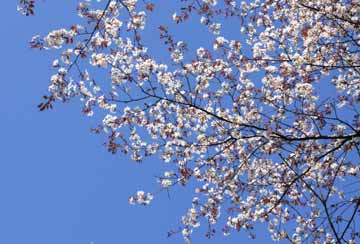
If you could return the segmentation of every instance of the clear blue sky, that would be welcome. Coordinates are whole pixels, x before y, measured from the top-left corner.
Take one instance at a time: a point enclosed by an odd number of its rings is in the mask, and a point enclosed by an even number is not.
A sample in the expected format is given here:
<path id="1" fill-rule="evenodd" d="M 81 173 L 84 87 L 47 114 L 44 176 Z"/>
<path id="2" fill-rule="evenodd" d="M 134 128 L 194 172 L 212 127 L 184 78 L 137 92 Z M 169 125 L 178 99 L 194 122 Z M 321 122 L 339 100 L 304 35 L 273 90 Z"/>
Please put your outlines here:
<path id="1" fill-rule="evenodd" d="M 50 66 L 53 54 L 29 49 L 28 42 L 34 34 L 43 34 L 55 28 L 66 27 L 74 18 L 76 1 L 41 1 L 36 16 L 26 18 L 16 12 L 17 1 L 6 0 L 1 3 L 3 13 L 1 14 L 0 43 L 1 54 L 0 65 L 1 74 L 0 105 L 0 153 L 0 244 L 89 244 L 91 240 L 96 244 L 152 244 L 183 243 L 182 235 L 166 238 L 167 231 L 178 226 L 181 215 L 185 213 L 190 204 L 193 193 L 192 188 L 179 188 L 171 192 L 171 200 L 165 193 L 157 196 L 152 205 L 146 207 L 132 206 L 127 203 L 127 197 L 140 189 L 151 190 L 157 189 L 154 175 L 160 172 L 161 162 L 157 159 L 145 161 L 142 165 L 137 165 L 121 155 L 110 155 L 102 145 L 103 138 L 89 132 L 90 128 L 96 125 L 96 121 L 80 116 L 80 103 L 76 101 L 67 105 L 58 104 L 52 112 L 38 112 L 36 106 L 46 92 L 49 78 L 51 73 Z M 258 231 L 258 240 L 250 241 L 245 233 L 235 233 L 225 239 L 220 232 L 211 241 L 204 238 L 206 228 L 202 228 L 193 235 L 194 244 L 211 243 L 272 243 L 263 228 Z"/>

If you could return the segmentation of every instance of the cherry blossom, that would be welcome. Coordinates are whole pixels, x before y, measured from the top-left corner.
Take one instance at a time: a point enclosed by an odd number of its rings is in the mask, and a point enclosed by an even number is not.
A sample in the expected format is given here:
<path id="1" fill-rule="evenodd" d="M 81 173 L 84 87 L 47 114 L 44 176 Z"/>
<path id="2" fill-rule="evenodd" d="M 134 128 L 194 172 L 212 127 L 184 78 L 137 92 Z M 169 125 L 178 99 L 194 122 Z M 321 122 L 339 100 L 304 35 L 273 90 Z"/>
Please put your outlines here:
<path id="1" fill-rule="evenodd" d="M 56 102 L 66 102 L 78 98 L 83 105 L 82 113 L 99 120 L 99 126 L 92 131 L 107 136 L 106 146 L 109 152 L 127 154 L 134 162 L 141 162 L 150 156 L 158 156 L 165 165 L 157 180 L 160 189 L 153 189 L 153 194 L 140 191 L 128 199 L 131 204 L 149 205 L 155 195 L 179 186 L 196 185 L 193 200 L 180 222 L 181 230 L 168 233 L 182 233 L 186 242 L 191 243 L 191 234 L 197 229 L 205 228 L 207 237 L 211 237 L 220 229 L 226 236 L 240 230 L 248 233 L 250 238 L 256 238 L 255 222 L 265 224 L 273 241 L 286 240 L 292 243 L 359 243 L 360 232 L 357 226 L 360 216 L 360 164 L 360 33 L 359 4 L 355 1 L 252 0 L 248 1 L 218 0 L 180 1 L 175 4 L 178 8 L 175 13 L 169 13 L 168 23 L 156 27 L 146 24 L 154 9 L 161 8 L 161 4 L 134 0 L 88 0 L 79 3 L 77 9 L 80 20 L 71 27 L 52 30 L 42 36 L 36 35 L 30 42 L 30 47 L 43 50 L 60 50 L 61 54 L 52 61 L 53 74 L 50 78 L 49 92 L 39 106 L 40 110 L 51 109 Z M 181 25 L 190 18 L 197 18 L 198 27 L 210 32 L 207 46 L 189 47 L 190 40 L 166 26 Z M 159 45 L 169 51 L 167 59 L 160 58 L 149 48 L 144 29 L 159 32 Z M 18 10 L 26 15 L 33 15 L 34 1 L 21 1 Z M 103 71 L 103 77 L 99 78 L 99 70 Z"/>

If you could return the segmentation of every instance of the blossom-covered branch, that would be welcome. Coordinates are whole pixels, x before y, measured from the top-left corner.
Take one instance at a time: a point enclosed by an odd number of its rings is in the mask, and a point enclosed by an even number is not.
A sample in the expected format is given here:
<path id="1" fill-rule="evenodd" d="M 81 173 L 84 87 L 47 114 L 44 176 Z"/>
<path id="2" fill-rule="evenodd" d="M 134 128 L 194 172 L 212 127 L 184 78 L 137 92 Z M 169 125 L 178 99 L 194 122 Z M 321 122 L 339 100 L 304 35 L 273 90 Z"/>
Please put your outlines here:
<path id="1" fill-rule="evenodd" d="M 252 1 L 218 0 L 185 0 L 177 2 L 178 12 L 170 14 L 174 23 L 164 23 L 159 26 L 146 26 L 147 20 L 161 5 L 143 0 L 81 1 L 76 9 L 81 20 L 67 29 L 52 30 L 45 37 L 35 36 L 30 43 L 32 48 L 44 50 L 59 49 L 62 54 L 54 59 L 52 67 L 56 69 L 50 79 L 49 92 L 39 106 L 40 110 L 51 109 L 54 103 L 80 98 L 84 106 L 82 112 L 97 119 L 101 116 L 99 124 L 93 131 L 107 136 L 106 146 L 110 153 L 127 153 L 134 161 L 140 162 L 153 155 L 160 156 L 167 169 L 157 178 L 161 189 L 168 190 L 179 185 L 186 186 L 190 181 L 197 186 L 190 209 L 182 218 L 181 231 L 186 242 L 190 242 L 193 230 L 203 225 L 207 227 L 207 236 L 211 237 L 219 227 L 225 235 L 235 231 L 246 230 L 251 238 L 256 238 L 255 222 L 265 223 L 274 241 L 287 240 L 292 243 L 355 243 L 360 241 L 360 232 L 357 226 L 360 216 L 360 54 L 360 5 L 355 1 L 256 0 Z M 198 48 L 188 44 L 193 40 L 178 40 L 182 33 L 174 29 L 174 24 L 181 25 L 197 17 L 198 28 L 206 29 L 211 35 L 206 45 Z M 159 48 L 164 45 L 169 54 L 167 60 L 149 49 L 145 28 L 159 32 Z M 154 194 L 138 191 L 136 195 L 129 198 L 130 203 L 150 204 Z M 28 15 L 33 15 L 34 1 L 20 1 L 20 11 Z M 222 219 L 227 223 L 219 226 Z"/>

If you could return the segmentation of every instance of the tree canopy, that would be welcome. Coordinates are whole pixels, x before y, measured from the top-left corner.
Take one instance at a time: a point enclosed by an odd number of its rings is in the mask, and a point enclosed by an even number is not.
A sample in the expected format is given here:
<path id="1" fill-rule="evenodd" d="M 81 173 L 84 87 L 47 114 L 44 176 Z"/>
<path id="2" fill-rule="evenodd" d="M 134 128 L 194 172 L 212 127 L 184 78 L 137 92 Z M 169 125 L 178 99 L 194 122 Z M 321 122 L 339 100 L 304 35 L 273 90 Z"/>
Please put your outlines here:
<path id="1" fill-rule="evenodd" d="M 238 231 L 247 231 L 252 238 L 256 237 L 255 223 L 260 222 L 267 226 L 273 241 L 286 240 L 292 243 L 355 243 L 360 242 L 360 171 L 360 2 L 355 0 L 321 0 L 315 1 L 293 0 L 184 0 L 174 2 L 178 10 L 157 27 L 146 23 L 156 8 L 162 10 L 161 1 L 139 0 L 89 0 L 78 3 L 76 10 L 80 20 L 68 28 L 52 30 L 43 36 L 37 35 L 30 42 L 31 49 L 54 50 L 53 73 L 44 101 L 38 106 L 41 111 L 52 109 L 55 103 L 65 103 L 79 97 L 83 105 L 81 113 L 99 120 L 99 126 L 92 130 L 107 137 L 106 146 L 109 152 L 127 154 L 138 163 L 151 156 L 158 156 L 165 164 L 158 181 L 160 188 L 166 190 L 181 185 L 195 184 L 197 188 L 188 211 L 181 219 L 181 232 L 186 242 L 190 242 L 193 230 L 204 225 L 209 238 L 219 229 L 226 235 Z M 204 46 L 191 45 L 202 36 L 182 37 L 186 30 L 175 31 L 176 27 L 195 20 L 197 24 L 193 27 L 210 32 L 212 37 L 203 40 Z M 36 4 L 52 4 L 28 0 L 20 0 L 18 10 L 27 16 L 36 15 Z M 128 199 L 131 204 L 150 204 L 154 194 L 140 191 Z M 168 57 L 162 57 L 149 47 L 149 28 L 158 36 L 157 47 L 168 51 Z"/>

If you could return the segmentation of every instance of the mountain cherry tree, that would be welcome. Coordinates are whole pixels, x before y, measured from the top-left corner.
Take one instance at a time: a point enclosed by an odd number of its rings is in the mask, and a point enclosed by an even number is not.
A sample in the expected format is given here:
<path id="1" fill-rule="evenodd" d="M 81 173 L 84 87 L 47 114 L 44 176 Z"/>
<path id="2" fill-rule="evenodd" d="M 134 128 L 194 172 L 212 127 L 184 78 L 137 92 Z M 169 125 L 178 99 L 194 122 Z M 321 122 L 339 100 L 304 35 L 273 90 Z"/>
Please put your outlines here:
<path id="1" fill-rule="evenodd" d="M 158 180 L 160 189 L 168 190 L 179 185 L 196 184 L 196 190 L 188 211 L 181 219 L 181 228 L 168 233 L 181 232 L 186 242 L 190 242 L 193 230 L 203 225 L 209 238 L 218 230 L 226 235 L 239 231 L 246 231 L 254 239 L 257 232 L 254 224 L 258 222 L 266 225 L 273 241 L 286 240 L 292 243 L 360 243 L 360 64 L 360 2 L 356 0 L 188 0 L 174 1 L 178 11 L 169 14 L 167 21 L 157 26 L 146 25 L 148 20 L 156 10 L 161 11 L 161 1 L 143 0 L 84 0 L 75 5 L 80 21 L 67 28 L 52 30 L 43 36 L 34 36 L 30 43 L 32 49 L 57 50 L 52 66 L 54 70 L 44 101 L 38 106 L 41 111 L 53 108 L 54 103 L 65 103 L 78 97 L 83 104 L 82 114 L 99 119 L 99 126 L 92 131 L 106 135 L 106 147 L 110 153 L 126 153 L 137 163 L 150 156 L 159 156 L 165 165 Z M 180 40 L 184 31 L 175 31 L 176 27 L 185 25 L 189 21 L 197 22 L 197 28 L 210 32 L 204 46 L 192 47 L 201 36 L 193 36 L 193 40 Z M 25 15 L 35 15 L 37 10 L 37 0 L 20 0 L 18 10 Z M 148 205 L 153 198 L 152 194 L 140 191 L 128 199 L 131 204 Z M 159 34 L 157 50 L 165 50 L 167 57 L 161 57 L 149 44 L 148 29 Z"/>

